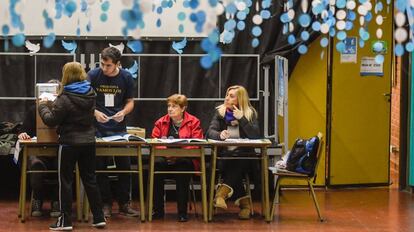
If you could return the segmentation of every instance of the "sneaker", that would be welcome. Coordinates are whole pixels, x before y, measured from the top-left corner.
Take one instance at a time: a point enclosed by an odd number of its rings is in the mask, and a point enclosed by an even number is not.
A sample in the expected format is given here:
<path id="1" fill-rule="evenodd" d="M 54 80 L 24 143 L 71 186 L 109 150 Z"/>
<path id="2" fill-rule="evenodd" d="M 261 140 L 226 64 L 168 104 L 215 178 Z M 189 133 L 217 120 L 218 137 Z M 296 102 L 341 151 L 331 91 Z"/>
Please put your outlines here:
<path id="1" fill-rule="evenodd" d="M 106 218 L 110 218 L 112 214 L 112 205 L 108 204 L 104 204 L 103 209 L 104 217 Z"/>
<path id="2" fill-rule="evenodd" d="M 50 225 L 49 228 L 50 230 L 57 231 L 71 231 L 73 229 L 71 221 L 69 218 L 63 216 L 59 216 L 55 224 Z"/>
<path id="3" fill-rule="evenodd" d="M 40 200 L 33 199 L 32 203 L 32 207 L 31 216 L 34 217 L 41 217 L 42 215 L 42 206 L 43 202 Z"/>
<path id="4" fill-rule="evenodd" d="M 60 216 L 61 215 L 59 202 L 57 201 L 52 201 L 51 204 L 51 208 L 50 217 L 56 218 Z"/>
<path id="5" fill-rule="evenodd" d="M 93 227 L 98 228 L 104 228 L 106 225 L 106 219 L 104 218 L 100 218 L 102 219 L 94 219 L 92 225 Z"/>
<path id="6" fill-rule="evenodd" d="M 164 210 L 156 210 L 154 209 L 152 213 L 152 219 L 156 220 L 159 219 L 163 219 L 164 217 Z"/>
<path id="7" fill-rule="evenodd" d="M 187 222 L 188 221 L 188 217 L 186 213 L 182 213 L 184 214 L 179 214 L 178 218 L 178 222 Z"/>
<path id="8" fill-rule="evenodd" d="M 139 215 L 138 211 L 135 210 L 131 208 L 130 203 L 126 203 L 121 206 L 120 205 L 119 212 L 122 216 L 123 215 L 131 217 L 137 217 Z"/>

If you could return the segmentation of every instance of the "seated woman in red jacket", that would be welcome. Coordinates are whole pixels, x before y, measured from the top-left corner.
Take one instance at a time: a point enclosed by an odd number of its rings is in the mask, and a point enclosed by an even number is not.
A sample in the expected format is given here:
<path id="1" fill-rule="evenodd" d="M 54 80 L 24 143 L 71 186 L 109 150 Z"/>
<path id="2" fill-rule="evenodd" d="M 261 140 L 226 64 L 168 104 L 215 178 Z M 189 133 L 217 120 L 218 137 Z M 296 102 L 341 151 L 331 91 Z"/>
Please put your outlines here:
<path id="1" fill-rule="evenodd" d="M 152 133 L 152 138 L 203 138 L 203 132 L 198 118 L 186 112 L 186 110 L 188 103 L 186 96 L 178 94 L 175 94 L 167 98 L 167 102 L 168 110 L 167 114 L 156 121 Z M 187 211 L 189 184 L 190 176 L 188 175 L 177 174 L 175 177 L 176 181 L 176 193 L 178 213 L 178 222 L 185 222 L 188 220 Z M 186 171 L 198 169 L 198 162 L 189 158 L 172 158 L 167 159 L 163 157 L 157 157 L 155 161 L 155 171 L 167 170 Z M 164 175 L 155 175 L 154 184 L 154 203 L 153 218 L 156 219 L 163 218 L 164 214 Z"/>

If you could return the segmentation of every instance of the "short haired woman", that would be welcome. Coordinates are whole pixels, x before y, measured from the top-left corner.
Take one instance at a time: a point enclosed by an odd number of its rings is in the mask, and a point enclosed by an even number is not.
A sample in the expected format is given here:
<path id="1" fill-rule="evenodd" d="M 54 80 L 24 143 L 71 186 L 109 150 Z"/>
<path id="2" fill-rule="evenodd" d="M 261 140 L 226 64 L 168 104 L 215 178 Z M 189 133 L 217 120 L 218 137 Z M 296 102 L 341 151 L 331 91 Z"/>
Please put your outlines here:
<path id="1" fill-rule="evenodd" d="M 186 111 L 188 103 L 185 95 L 175 94 L 167 98 L 167 114 L 156 121 L 152 133 L 152 138 L 203 138 L 203 133 L 199 119 L 187 112 Z M 178 222 L 185 222 L 188 220 L 187 211 L 189 184 L 190 176 L 188 175 L 177 174 L 175 177 L 176 181 L 176 193 L 178 213 Z M 167 159 L 162 157 L 158 157 L 155 161 L 155 170 L 171 170 L 182 171 L 199 170 L 199 165 L 198 160 L 193 160 L 189 158 L 175 158 Z M 164 217 L 164 182 L 165 176 L 161 175 L 156 175 L 154 181 L 154 203 L 153 218 L 155 219 Z"/>

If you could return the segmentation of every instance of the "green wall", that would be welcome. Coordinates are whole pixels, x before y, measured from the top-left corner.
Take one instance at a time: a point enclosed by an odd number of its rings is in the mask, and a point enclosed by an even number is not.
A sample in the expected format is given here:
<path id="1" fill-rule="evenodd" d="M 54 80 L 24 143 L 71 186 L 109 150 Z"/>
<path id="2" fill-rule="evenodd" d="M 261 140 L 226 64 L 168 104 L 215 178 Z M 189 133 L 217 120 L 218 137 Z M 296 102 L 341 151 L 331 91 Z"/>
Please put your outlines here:
<path id="1" fill-rule="evenodd" d="M 411 79 L 410 84 L 411 82 L 410 101 L 410 119 L 409 123 L 410 127 L 409 134 L 409 183 L 410 186 L 414 186 L 414 137 L 414 88 L 414 63 L 412 62 L 414 58 L 414 54 L 412 52 L 411 57 Z"/>

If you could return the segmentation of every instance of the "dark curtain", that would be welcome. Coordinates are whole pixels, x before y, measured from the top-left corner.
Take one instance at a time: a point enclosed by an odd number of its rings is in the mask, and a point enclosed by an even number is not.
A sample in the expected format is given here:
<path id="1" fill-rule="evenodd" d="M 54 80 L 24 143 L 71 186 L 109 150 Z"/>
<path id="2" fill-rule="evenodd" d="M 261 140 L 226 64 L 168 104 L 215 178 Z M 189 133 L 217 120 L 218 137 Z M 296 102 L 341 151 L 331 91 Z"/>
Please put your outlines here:
<path id="1" fill-rule="evenodd" d="M 254 49 L 251 45 L 252 37 L 251 30 L 253 28 L 252 17 L 257 13 L 253 7 L 246 21 L 245 31 L 237 32 L 233 42 L 227 45 L 220 45 L 224 54 L 260 54 L 261 64 L 258 68 L 255 58 L 236 58 L 222 57 L 221 64 L 222 68 L 221 89 L 218 90 L 219 83 L 218 74 L 219 66 L 217 62 L 211 69 L 207 70 L 201 68 L 198 57 L 182 57 L 182 93 L 192 98 L 213 98 L 224 97 L 227 87 L 236 84 L 245 85 L 251 98 L 263 93 L 257 93 L 257 87 L 256 74 L 258 69 L 263 77 L 262 65 L 271 65 L 270 90 L 273 94 L 274 78 L 273 64 L 275 55 L 280 55 L 289 59 L 289 72 L 292 71 L 299 58 L 296 48 L 303 42 L 297 39 L 297 43 L 293 45 L 287 44 L 287 35 L 282 34 L 282 25 L 280 18 L 283 8 L 283 1 L 274 1 L 271 7 L 272 17 L 261 24 L 263 33 L 260 37 L 260 45 Z M 63 64 L 72 60 L 72 57 L 50 56 L 6 56 L 0 55 L 0 97 L 34 97 L 35 73 L 37 77 L 36 82 L 45 82 L 51 79 L 60 79 Z M 140 85 L 135 81 L 137 92 L 134 96 L 144 98 L 165 98 L 178 91 L 178 57 L 141 57 L 138 77 Z M 144 127 L 149 137 L 154 121 L 166 113 L 166 105 L 164 101 L 146 101 L 136 101 L 134 112 L 128 116 L 128 125 Z M 76 58 L 79 62 L 81 54 L 85 54 L 85 59 L 87 66 L 90 62 L 90 54 L 95 54 L 95 61 L 98 61 L 98 53 L 110 43 L 115 44 L 122 42 L 126 45 L 126 40 L 119 38 L 104 39 L 100 38 L 77 39 Z M 21 122 L 30 105 L 34 104 L 34 100 L 0 100 L 0 121 Z M 199 101 L 190 101 L 188 111 L 196 116 L 201 120 L 204 131 L 208 128 L 209 123 L 214 111 L 214 107 L 223 102 Z M 172 41 L 157 39 L 144 39 L 143 44 L 143 54 L 176 54 L 171 47 Z M 198 41 L 189 39 L 184 54 L 203 54 Z M 67 53 L 61 45 L 61 39 L 71 40 L 67 38 L 58 38 L 52 48 L 46 49 L 42 47 L 40 52 L 47 53 Z M 137 58 L 124 56 L 121 62 L 124 67 L 129 68 Z M 261 123 L 263 118 L 263 106 L 262 101 L 252 103 L 258 111 Z M 12 46 L 9 38 L 10 47 L 7 52 L 27 52 L 26 48 L 22 47 L 18 48 Z M 295 30 L 293 34 L 298 38 L 302 29 L 295 22 Z M 294 8 L 296 12 L 300 12 L 300 0 L 294 0 Z M 42 43 L 39 37 L 27 38 L 33 43 Z M 225 20 L 224 16 L 219 19 L 219 27 L 222 31 Z M 307 43 L 313 41 L 318 35 L 309 31 L 311 35 Z M 129 48 L 125 46 L 124 54 L 133 53 Z M 0 51 L 4 52 L 4 39 L 0 45 Z M 263 78 L 260 79 L 259 89 L 263 89 Z M 270 120 L 273 120 L 273 108 L 270 112 Z M 271 93 L 271 107 L 274 97 Z M 296 13 L 295 21 L 300 14 Z M 37 69 L 33 70 L 36 61 Z M 85 71 L 90 71 L 88 66 Z M 270 122 L 270 126 L 274 124 Z"/>

